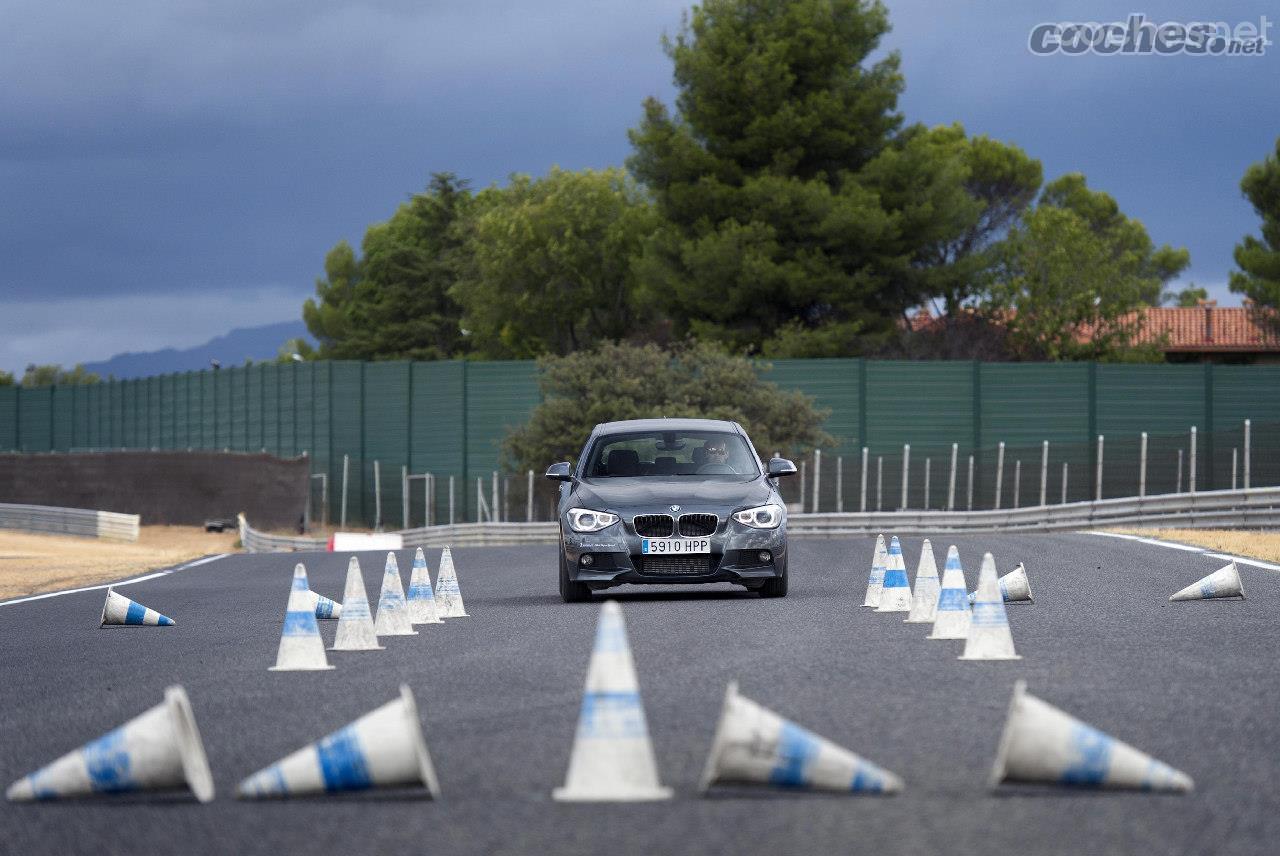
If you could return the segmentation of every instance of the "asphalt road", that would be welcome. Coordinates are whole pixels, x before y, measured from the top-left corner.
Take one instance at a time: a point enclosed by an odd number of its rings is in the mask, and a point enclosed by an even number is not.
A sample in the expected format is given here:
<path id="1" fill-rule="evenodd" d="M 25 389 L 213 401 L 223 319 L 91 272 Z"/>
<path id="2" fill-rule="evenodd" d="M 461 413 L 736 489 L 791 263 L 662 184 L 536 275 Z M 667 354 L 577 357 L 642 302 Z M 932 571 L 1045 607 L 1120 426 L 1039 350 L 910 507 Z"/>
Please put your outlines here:
<path id="1" fill-rule="evenodd" d="M 972 588 L 982 551 L 993 550 L 1002 569 L 1025 560 L 1037 602 L 1007 609 L 1021 662 L 958 662 L 962 642 L 925 641 L 927 627 L 861 608 L 872 540 L 793 541 L 791 596 L 771 601 L 731 589 L 619 589 L 661 776 L 677 795 L 665 803 L 565 805 L 550 800 L 566 771 L 598 606 L 562 604 L 555 591 L 554 547 L 467 549 L 454 553 L 470 617 L 422 628 L 420 636 L 385 639 L 386 651 L 329 653 L 336 670 L 319 673 L 272 673 L 293 562 L 305 560 L 314 590 L 340 598 L 346 555 L 239 555 L 125 588 L 130 596 L 177 619 L 176 628 L 97 628 L 104 591 L 85 592 L 0 608 L 0 778 L 4 785 L 158 702 L 170 682 L 186 685 L 208 753 L 219 795 L 207 806 L 183 796 L 128 795 L 39 804 L 0 804 L 0 853 L 540 853 L 953 853 L 1275 853 L 1280 839 L 1280 686 L 1275 667 L 1280 658 L 1280 573 L 1241 566 L 1248 601 L 1169 603 L 1167 595 L 1218 566 L 1205 556 L 1096 536 L 1072 534 L 956 537 Z M 733 678 L 745 694 L 903 776 L 907 791 L 894 797 L 838 796 L 737 789 L 702 799 L 695 790 L 727 682 Z M 414 688 L 444 796 L 433 804 L 408 791 L 241 803 L 232 797 L 239 779 L 394 697 L 401 681 Z M 1193 776 L 1197 790 L 1187 796 L 985 787 L 1012 687 L 1016 678 L 1027 679 L 1030 691 Z M 382 567 L 379 556 L 361 554 L 372 599 Z M 912 537 L 903 544 L 912 576 L 921 541 Z M 950 539 L 934 539 L 940 563 Z M 321 623 L 328 645 L 337 623 Z"/>

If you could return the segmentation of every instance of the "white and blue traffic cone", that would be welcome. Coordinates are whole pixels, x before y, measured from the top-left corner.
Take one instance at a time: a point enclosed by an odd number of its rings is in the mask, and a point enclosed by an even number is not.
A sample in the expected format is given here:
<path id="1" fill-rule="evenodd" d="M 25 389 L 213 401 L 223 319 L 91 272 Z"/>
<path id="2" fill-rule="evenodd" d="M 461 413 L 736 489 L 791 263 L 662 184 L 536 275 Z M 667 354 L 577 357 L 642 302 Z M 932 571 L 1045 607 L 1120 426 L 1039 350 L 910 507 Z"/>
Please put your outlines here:
<path id="1" fill-rule="evenodd" d="M 998 579 L 999 589 L 1005 603 L 1034 602 L 1031 593 L 1024 563 L 1019 563 L 1013 570 Z M 972 605 L 976 600 L 977 592 L 969 594 L 969 601 Z"/>
<path id="2" fill-rule="evenodd" d="M 932 633 L 926 638 L 931 639 L 967 639 L 970 621 L 970 611 L 964 574 L 958 555 L 958 549 L 952 544 L 948 550 Z"/>
<path id="3" fill-rule="evenodd" d="M 344 592 L 343 607 L 335 635 L 335 640 L 331 650 L 344 651 L 367 650 L 383 650 L 383 646 L 379 645 L 367 598 L 367 594 L 357 556 L 350 556 Z"/>
<path id="4" fill-rule="evenodd" d="M 1003 596 L 1000 590 L 993 556 L 989 552 L 984 555 L 981 567 L 975 601 L 972 606 L 971 618 L 964 651 L 960 658 L 964 660 L 1013 660 L 1022 659 L 1016 653 L 1006 613 Z"/>
<path id="5" fill-rule="evenodd" d="M 902 791 L 903 783 L 899 777 L 844 748 L 799 726 L 738 693 L 736 682 L 731 682 L 727 690 L 721 716 L 699 786 L 703 794 L 715 783 L 757 784 L 791 789 L 884 794 Z"/>
<path id="6" fill-rule="evenodd" d="M 450 548 L 446 546 L 443 550 L 439 566 L 435 591 L 438 615 L 442 618 L 468 617 L 463 601 Z"/>
<path id="7" fill-rule="evenodd" d="M 421 547 L 416 549 L 407 596 L 411 624 L 444 623 L 439 616 L 428 567 Z"/>
<path id="8" fill-rule="evenodd" d="M 385 564 L 379 601 L 375 621 L 375 631 L 378 636 L 417 635 L 417 631 L 413 630 L 396 559 L 394 553 L 388 552 Z"/>
<path id="9" fill-rule="evenodd" d="M 336 620 L 341 618 L 342 605 L 313 591 L 308 591 L 308 597 L 313 605 L 314 614 L 318 620 Z"/>
<path id="10" fill-rule="evenodd" d="M 1170 596 L 1169 601 L 1181 601 L 1238 597 L 1243 600 L 1245 597 L 1240 576 L 1234 559 L 1229 564 Z"/>
<path id="11" fill-rule="evenodd" d="M 200 802 L 208 802 L 214 798 L 214 784 L 203 745 L 187 695 L 181 686 L 172 686 L 165 690 L 164 701 L 112 731 L 13 783 L 5 794 L 10 801 L 50 800 L 99 793 L 134 792 L 189 788 Z"/>
<path id="12" fill-rule="evenodd" d="M 100 627 L 111 625 L 150 626 L 175 626 L 174 620 L 158 612 L 115 592 L 109 586 L 100 619 Z"/>
<path id="13" fill-rule="evenodd" d="M 940 583 L 935 559 L 930 540 L 926 538 L 923 543 L 921 555 L 918 565 L 913 593 L 910 613 L 904 621 L 908 623 L 931 623 L 935 620 L 940 590 Z"/>
<path id="14" fill-rule="evenodd" d="M 881 533 L 876 539 L 871 568 L 869 574 L 868 583 L 862 607 L 878 607 L 880 600 L 887 558 L 887 551 L 884 537 Z"/>
<path id="15" fill-rule="evenodd" d="M 308 596 L 310 592 L 305 568 L 300 562 L 295 568 L 275 666 L 271 667 L 270 671 L 309 670 L 325 670 L 333 668 L 327 662 L 323 640 L 320 634 L 313 606 Z"/>
<path id="16" fill-rule="evenodd" d="M 893 536 L 889 545 L 880 598 L 876 612 L 909 612 L 911 608 L 912 595 L 898 536 Z"/>
<path id="17" fill-rule="evenodd" d="M 440 789 L 420 724 L 416 703 L 408 685 L 400 685 L 400 697 L 366 714 L 345 727 L 253 774 L 239 784 L 237 791 L 238 798 L 251 799 L 363 790 L 381 787 L 423 787 L 432 799 L 440 797 Z"/>

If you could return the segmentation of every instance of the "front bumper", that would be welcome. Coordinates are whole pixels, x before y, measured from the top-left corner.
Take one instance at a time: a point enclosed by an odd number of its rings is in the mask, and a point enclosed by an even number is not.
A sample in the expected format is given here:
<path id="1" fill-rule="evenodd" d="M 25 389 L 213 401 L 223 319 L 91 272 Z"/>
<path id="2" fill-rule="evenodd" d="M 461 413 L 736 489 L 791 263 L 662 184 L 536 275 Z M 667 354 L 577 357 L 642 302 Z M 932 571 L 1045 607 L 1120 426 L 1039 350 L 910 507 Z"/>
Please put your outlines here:
<path id="1" fill-rule="evenodd" d="M 641 553 L 641 539 L 622 521 L 596 533 L 574 533 L 562 521 L 561 542 L 568 576 L 572 581 L 584 583 L 595 589 L 625 584 L 703 584 L 721 582 L 755 585 L 782 575 L 787 567 L 786 524 L 771 530 L 752 529 L 730 520 L 721 522 L 711 539 L 711 551 L 705 572 L 687 573 L 655 572 L 652 567 L 646 568 L 645 557 Z M 763 563 L 758 556 L 761 551 L 769 552 L 769 560 Z M 591 555 L 591 564 L 585 567 L 581 561 L 584 555 Z"/>

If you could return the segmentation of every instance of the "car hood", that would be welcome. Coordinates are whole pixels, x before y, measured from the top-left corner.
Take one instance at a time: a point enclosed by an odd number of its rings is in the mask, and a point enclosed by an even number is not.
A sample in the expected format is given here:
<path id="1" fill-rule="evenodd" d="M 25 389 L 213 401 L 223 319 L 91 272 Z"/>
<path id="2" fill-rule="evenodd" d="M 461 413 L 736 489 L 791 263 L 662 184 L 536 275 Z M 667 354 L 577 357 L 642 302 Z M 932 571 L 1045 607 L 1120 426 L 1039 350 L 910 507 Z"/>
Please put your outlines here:
<path id="1" fill-rule="evenodd" d="M 692 479 L 688 478 L 665 479 L 652 477 L 614 478 L 579 482 L 575 492 L 579 504 L 604 510 L 642 506 L 675 504 L 692 507 L 702 505 L 735 506 L 762 504 L 769 501 L 772 492 L 766 479 L 758 478 L 742 481 Z"/>

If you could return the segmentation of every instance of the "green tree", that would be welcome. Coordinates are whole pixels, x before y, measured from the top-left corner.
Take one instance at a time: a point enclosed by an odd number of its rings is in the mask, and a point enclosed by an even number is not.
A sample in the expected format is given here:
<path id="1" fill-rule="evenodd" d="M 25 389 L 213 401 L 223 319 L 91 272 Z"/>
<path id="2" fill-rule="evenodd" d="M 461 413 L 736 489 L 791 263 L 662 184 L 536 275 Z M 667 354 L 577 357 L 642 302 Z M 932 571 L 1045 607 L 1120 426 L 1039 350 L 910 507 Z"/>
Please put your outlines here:
<path id="1" fill-rule="evenodd" d="M 509 434 L 503 449 L 508 462 L 518 470 L 544 468 L 551 463 L 575 458 L 594 425 L 604 421 L 658 417 L 696 417 L 735 420 L 742 424 L 763 456 L 778 450 L 794 453 L 835 442 L 821 429 L 828 412 L 816 409 L 812 399 L 796 391 L 783 391 L 762 379 L 759 371 L 766 368 L 742 357 L 731 356 L 709 343 L 683 344 L 667 350 L 653 344 L 641 345 L 604 343 L 594 350 L 541 359 L 539 383 L 544 398 L 525 425 Z"/>
<path id="2" fill-rule="evenodd" d="M 514 175 L 506 188 L 490 188 L 477 195 L 474 216 L 466 222 L 466 246 L 458 278 L 449 293 L 464 308 L 463 326 L 468 330 L 474 354 L 490 358 L 525 358 L 551 354 L 563 355 L 601 342 L 623 340 L 653 320 L 636 294 L 633 264 L 643 241 L 657 226 L 657 214 L 635 183 L 620 169 L 569 171 L 553 168 L 544 179 Z"/>
<path id="3" fill-rule="evenodd" d="M 461 238 L 454 224 L 464 216 L 471 198 L 464 183 L 448 172 L 434 174 L 427 190 L 401 206 L 388 221 L 370 226 L 366 231 L 359 258 L 345 241 L 336 245 L 325 258 L 325 278 L 316 282 L 316 298 L 307 300 L 302 312 L 309 330 L 320 343 L 319 357 L 346 359 L 440 359 L 453 357 L 467 349 L 459 324 L 461 311 L 449 293 L 456 277 L 456 256 Z"/>
<path id="4" fill-rule="evenodd" d="M 736 350 L 853 352 L 865 337 L 891 332 L 896 315 L 922 298 L 923 280 L 911 267 L 922 247 L 941 238 L 967 219 L 954 206 L 968 204 L 957 183 L 964 172 L 953 162 L 932 158 L 937 148 L 926 131 L 896 136 L 902 122 L 895 105 L 903 84 L 896 52 L 873 63 L 870 58 L 890 26 L 884 5 L 860 0 L 708 0 L 692 10 L 677 38 L 664 40 L 679 91 L 675 115 L 654 98 L 645 101 L 642 123 L 629 134 L 635 150 L 628 167 L 652 191 L 665 224 L 647 244 L 639 273 L 653 301 L 669 313 L 676 332 L 717 340 Z"/>
<path id="5" fill-rule="evenodd" d="M 275 361 L 278 364 L 285 364 L 298 361 L 308 361 L 318 359 L 318 351 L 303 337 L 289 339 L 279 347 Z"/>
<path id="6" fill-rule="evenodd" d="M 1207 290 L 1201 287 L 1197 287 L 1193 282 L 1171 296 L 1177 307 L 1188 308 L 1193 308 L 1200 305 L 1200 301 L 1207 300 L 1208 296 Z"/>
<path id="7" fill-rule="evenodd" d="M 10 387 L 15 385 L 16 381 L 14 376 L 12 373 L 0 370 L 0 387 Z"/>
<path id="8" fill-rule="evenodd" d="M 83 364 L 77 364 L 69 371 L 64 370 L 60 364 L 49 364 L 43 365 L 29 364 L 26 368 L 21 383 L 23 387 L 36 387 L 56 385 L 86 385 L 99 383 L 101 379 L 96 373 L 86 371 Z"/>
<path id="9" fill-rule="evenodd" d="M 1241 190 L 1261 219 L 1261 239 L 1249 234 L 1234 248 L 1234 260 L 1241 270 L 1231 273 L 1230 287 L 1233 292 L 1244 294 L 1260 305 L 1272 309 L 1280 309 L 1280 139 L 1278 137 L 1274 153 L 1248 168 L 1241 182 Z"/>

